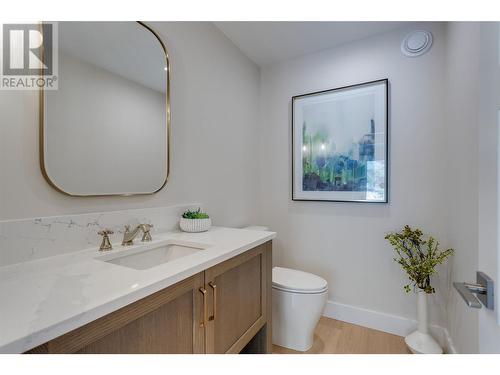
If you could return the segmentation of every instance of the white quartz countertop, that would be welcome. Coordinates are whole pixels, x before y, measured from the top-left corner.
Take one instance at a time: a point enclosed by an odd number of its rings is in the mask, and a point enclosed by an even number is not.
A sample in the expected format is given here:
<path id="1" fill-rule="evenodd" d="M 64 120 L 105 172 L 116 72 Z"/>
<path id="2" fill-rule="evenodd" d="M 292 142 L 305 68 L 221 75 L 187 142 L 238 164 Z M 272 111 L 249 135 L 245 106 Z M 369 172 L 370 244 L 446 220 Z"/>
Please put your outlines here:
<path id="1" fill-rule="evenodd" d="M 274 238 L 276 233 L 271 232 L 217 227 L 213 227 L 208 232 L 198 233 L 171 232 L 154 234 L 152 244 L 168 240 L 204 243 L 208 248 L 187 256 L 143 270 L 138 270 L 106 262 L 96 259 L 104 254 L 118 253 L 132 247 L 123 248 L 120 244 L 114 244 L 112 251 L 103 253 L 94 248 L 48 258 L 8 266 L 0 268 L 0 353 L 21 353 L 57 337 L 151 294 L 158 291 Z M 135 246 L 145 245 L 138 239 Z"/>

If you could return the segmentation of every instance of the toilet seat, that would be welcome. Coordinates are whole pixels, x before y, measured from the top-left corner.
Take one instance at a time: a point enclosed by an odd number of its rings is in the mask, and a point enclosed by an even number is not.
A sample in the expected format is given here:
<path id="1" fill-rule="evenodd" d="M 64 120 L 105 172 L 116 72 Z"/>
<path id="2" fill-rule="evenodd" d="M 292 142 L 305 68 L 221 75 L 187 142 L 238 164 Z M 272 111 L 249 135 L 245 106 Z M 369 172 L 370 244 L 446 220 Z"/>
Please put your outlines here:
<path id="1" fill-rule="evenodd" d="M 303 294 L 317 294 L 326 292 L 328 288 L 327 281 L 317 275 L 297 270 L 281 267 L 273 267 L 272 284 L 273 289 L 279 290 L 285 292 Z"/>

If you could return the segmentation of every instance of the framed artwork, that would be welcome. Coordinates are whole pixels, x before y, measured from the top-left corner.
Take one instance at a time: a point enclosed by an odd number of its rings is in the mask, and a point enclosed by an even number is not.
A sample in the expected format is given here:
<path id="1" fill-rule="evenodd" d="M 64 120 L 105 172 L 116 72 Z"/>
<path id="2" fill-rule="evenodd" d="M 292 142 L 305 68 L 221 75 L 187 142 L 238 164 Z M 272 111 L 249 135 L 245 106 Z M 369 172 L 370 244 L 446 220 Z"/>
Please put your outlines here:
<path id="1" fill-rule="evenodd" d="M 292 97 L 292 200 L 388 203 L 388 80 L 384 79 L 360 84 L 296 96 Z"/>

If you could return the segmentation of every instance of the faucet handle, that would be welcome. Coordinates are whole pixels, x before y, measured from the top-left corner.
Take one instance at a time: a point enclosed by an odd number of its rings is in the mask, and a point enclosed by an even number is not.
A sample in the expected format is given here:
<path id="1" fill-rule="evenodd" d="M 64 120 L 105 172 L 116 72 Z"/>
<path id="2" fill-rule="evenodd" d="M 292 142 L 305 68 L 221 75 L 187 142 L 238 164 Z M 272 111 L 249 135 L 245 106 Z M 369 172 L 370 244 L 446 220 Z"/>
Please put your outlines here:
<path id="1" fill-rule="evenodd" d="M 147 242 L 152 241 L 152 237 L 150 231 L 154 226 L 153 224 L 142 224 L 143 231 L 143 235 L 141 241 L 143 242 Z"/>
<path id="2" fill-rule="evenodd" d="M 100 251 L 104 251 L 111 250 L 112 248 L 111 241 L 110 243 L 109 235 L 115 233 L 111 230 L 109 229 L 105 229 L 98 232 L 99 235 L 103 236 L 99 250 Z"/>
<path id="3" fill-rule="evenodd" d="M 106 229 L 108 228 L 104 229 L 98 232 L 99 235 L 106 236 L 112 234 L 114 234 L 114 231 L 110 229 Z"/>

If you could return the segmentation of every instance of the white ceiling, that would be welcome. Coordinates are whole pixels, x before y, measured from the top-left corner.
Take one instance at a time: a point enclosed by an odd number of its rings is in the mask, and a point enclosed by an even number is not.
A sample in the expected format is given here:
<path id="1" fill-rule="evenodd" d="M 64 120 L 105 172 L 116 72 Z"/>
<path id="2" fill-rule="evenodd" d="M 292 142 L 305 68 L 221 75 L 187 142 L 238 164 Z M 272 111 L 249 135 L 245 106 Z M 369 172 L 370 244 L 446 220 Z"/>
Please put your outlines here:
<path id="1" fill-rule="evenodd" d="M 305 55 L 378 34 L 393 30 L 408 24 L 407 22 L 213 22 L 217 27 L 253 61 L 260 66 Z"/>

